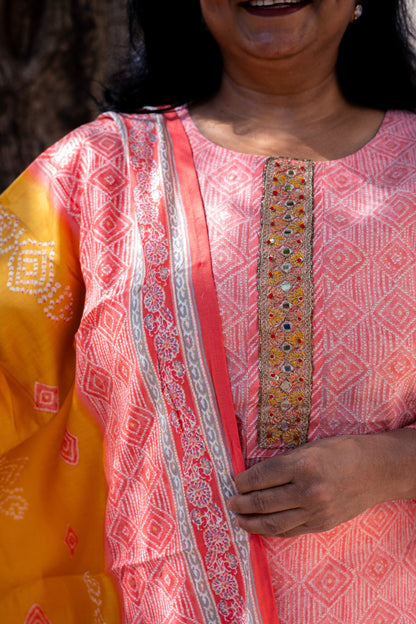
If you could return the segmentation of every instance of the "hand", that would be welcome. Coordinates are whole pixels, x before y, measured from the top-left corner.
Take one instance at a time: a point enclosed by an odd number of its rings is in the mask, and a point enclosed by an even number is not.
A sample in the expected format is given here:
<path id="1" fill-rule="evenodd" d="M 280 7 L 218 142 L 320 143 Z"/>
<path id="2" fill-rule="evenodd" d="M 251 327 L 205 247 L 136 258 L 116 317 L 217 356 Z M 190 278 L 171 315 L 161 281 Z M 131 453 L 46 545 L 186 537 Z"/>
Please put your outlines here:
<path id="1" fill-rule="evenodd" d="M 231 497 L 228 503 L 229 509 L 236 513 L 239 526 L 249 532 L 269 536 L 289 537 L 330 530 L 340 524 L 353 518 L 371 506 L 388 500 L 416 497 L 416 479 L 413 468 L 416 457 L 416 430 L 404 429 L 399 431 L 361 436 L 342 436 L 313 441 L 286 453 L 260 462 L 236 477 L 236 486 L 239 494 Z"/>

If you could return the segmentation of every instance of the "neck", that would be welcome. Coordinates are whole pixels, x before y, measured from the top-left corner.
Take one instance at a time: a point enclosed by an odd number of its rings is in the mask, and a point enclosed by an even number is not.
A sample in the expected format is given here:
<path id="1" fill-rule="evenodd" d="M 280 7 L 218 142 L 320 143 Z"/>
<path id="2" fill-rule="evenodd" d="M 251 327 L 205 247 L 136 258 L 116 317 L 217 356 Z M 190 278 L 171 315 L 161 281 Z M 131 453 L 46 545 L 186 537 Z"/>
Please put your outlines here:
<path id="1" fill-rule="evenodd" d="M 335 74 L 324 75 L 322 79 L 311 84 L 302 85 L 301 79 L 294 84 L 292 79 L 285 80 L 274 77 L 272 81 L 257 82 L 256 88 L 248 81 L 240 82 L 232 77 L 228 73 L 224 73 L 220 89 L 210 102 L 210 108 L 216 115 L 218 119 L 238 125 L 267 128 L 286 127 L 295 127 L 299 130 L 299 125 L 320 124 L 331 118 L 335 118 L 350 107 L 341 92 Z"/>
<path id="2" fill-rule="evenodd" d="M 353 106 L 343 97 L 334 74 L 330 74 L 306 88 L 296 90 L 284 89 L 284 82 L 277 79 L 270 89 L 265 82 L 255 88 L 240 83 L 225 73 L 218 93 L 210 100 L 191 109 L 192 116 L 200 131 L 211 141 L 234 151 L 270 156 L 283 155 L 313 160 L 333 160 L 355 152 L 368 142 L 375 135 L 383 117 L 383 112 Z"/>

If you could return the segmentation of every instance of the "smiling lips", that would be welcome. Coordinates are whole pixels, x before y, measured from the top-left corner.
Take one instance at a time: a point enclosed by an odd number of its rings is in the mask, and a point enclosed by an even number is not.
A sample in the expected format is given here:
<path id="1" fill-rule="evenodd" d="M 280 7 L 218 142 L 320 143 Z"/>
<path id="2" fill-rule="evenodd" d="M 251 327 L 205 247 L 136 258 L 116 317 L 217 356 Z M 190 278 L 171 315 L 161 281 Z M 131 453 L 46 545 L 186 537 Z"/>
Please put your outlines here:
<path id="1" fill-rule="evenodd" d="M 284 16 L 299 10 L 311 2 L 311 0 L 250 0 L 241 3 L 242 8 L 243 8 L 251 14 L 265 17 Z"/>

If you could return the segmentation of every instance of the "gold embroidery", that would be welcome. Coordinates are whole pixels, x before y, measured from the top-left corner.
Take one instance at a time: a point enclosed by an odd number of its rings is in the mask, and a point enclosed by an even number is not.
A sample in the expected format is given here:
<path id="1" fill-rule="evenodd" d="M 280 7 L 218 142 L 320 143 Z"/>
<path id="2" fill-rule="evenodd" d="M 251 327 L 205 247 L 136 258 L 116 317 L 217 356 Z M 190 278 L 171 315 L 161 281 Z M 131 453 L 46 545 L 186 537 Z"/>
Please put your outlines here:
<path id="1" fill-rule="evenodd" d="M 308 161 L 269 158 L 266 164 L 262 210 L 262 219 L 258 283 L 259 296 L 260 364 L 260 379 L 261 383 L 258 428 L 258 444 L 262 448 L 294 447 L 307 441 L 312 389 L 312 307 L 313 299 L 312 276 L 312 256 L 313 164 Z"/>

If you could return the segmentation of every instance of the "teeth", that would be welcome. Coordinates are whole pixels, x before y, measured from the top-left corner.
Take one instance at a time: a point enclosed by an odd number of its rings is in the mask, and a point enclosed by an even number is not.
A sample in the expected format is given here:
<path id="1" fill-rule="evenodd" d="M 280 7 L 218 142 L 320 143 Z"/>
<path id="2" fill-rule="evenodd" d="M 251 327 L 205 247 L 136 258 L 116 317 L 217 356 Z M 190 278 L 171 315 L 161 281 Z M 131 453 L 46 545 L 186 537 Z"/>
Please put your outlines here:
<path id="1" fill-rule="evenodd" d="M 285 0 L 281 1 L 277 0 L 250 0 L 249 4 L 253 7 L 267 7 L 276 6 L 276 7 L 288 5 L 293 4 L 297 4 L 301 2 L 303 0 Z"/>

